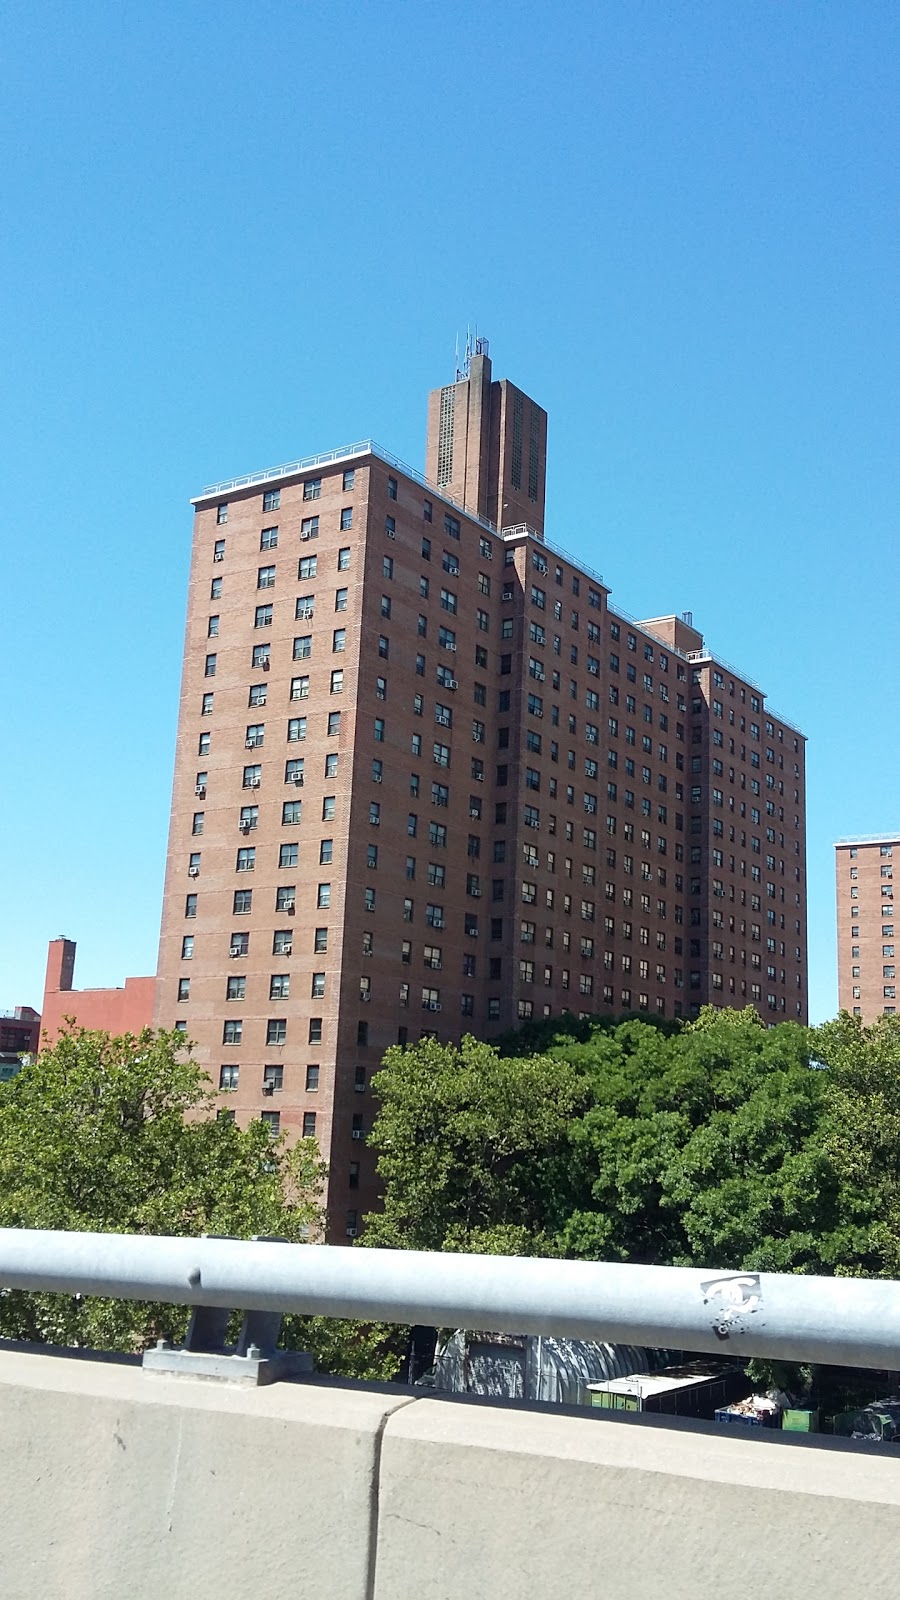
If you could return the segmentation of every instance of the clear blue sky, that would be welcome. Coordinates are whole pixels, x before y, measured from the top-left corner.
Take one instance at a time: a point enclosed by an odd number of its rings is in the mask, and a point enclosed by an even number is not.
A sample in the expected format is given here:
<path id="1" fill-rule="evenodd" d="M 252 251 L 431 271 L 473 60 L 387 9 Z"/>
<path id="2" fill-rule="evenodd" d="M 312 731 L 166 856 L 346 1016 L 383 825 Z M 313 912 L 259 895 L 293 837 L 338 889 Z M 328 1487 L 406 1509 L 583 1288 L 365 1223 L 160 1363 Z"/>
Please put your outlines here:
<path id="1" fill-rule="evenodd" d="M 421 466 L 427 389 L 451 378 L 455 333 L 470 321 L 489 337 L 496 370 L 531 391 L 550 411 L 549 535 L 603 572 L 619 604 L 641 617 L 690 608 L 712 646 L 762 683 L 773 705 L 809 733 L 810 956 L 814 1020 L 836 1010 L 832 840 L 900 825 L 900 758 L 897 741 L 897 68 L 900 19 L 896 3 L 671 0 L 568 4 L 218 3 L 133 5 L 9 0 L 0 45 L 0 316 L 5 392 L 0 404 L 3 576 L 5 914 L 0 942 L 0 1006 L 41 1002 L 46 941 L 62 932 L 78 940 L 77 985 L 103 985 L 155 969 L 191 529 L 189 497 L 206 482 L 368 436 Z"/>

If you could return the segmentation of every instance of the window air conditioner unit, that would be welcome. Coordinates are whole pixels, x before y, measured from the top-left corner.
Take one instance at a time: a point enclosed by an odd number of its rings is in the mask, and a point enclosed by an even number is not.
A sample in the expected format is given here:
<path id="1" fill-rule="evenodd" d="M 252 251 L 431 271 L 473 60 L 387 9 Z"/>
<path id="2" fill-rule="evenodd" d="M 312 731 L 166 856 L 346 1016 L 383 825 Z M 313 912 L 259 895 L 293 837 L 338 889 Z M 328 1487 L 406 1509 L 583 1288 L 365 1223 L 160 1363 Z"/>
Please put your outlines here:
<path id="1" fill-rule="evenodd" d="M 252 830 L 252 824 L 248 821 L 244 821 L 240 823 L 240 831 L 246 835 Z"/>
<path id="2" fill-rule="evenodd" d="M 375 826 L 380 826 L 380 818 L 375 817 L 370 819 L 370 825 Z"/>
<path id="3" fill-rule="evenodd" d="M 262 1089 L 263 1095 L 270 1096 L 274 1094 L 274 1083 L 268 1082 L 264 1082 Z"/>
<path id="4" fill-rule="evenodd" d="M 446 647 L 448 650 L 455 653 L 457 649 L 456 643 L 448 643 Z"/>
<path id="5" fill-rule="evenodd" d="M 374 774 L 372 780 L 373 782 L 380 783 L 382 782 L 382 774 Z"/>
<path id="6" fill-rule="evenodd" d="M 229 953 L 231 959 L 237 959 L 242 955 L 242 951 L 238 948 L 232 948 Z"/>
<path id="7" fill-rule="evenodd" d="M 214 556 L 213 558 L 215 562 L 220 562 L 224 560 L 224 552 L 214 552 Z"/>
<path id="8" fill-rule="evenodd" d="M 247 786 L 251 788 L 256 788 L 260 786 L 260 779 L 257 777 L 252 777 L 248 779 Z"/>
<path id="9" fill-rule="evenodd" d="M 438 1012 L 441 1008 L 440 1003 L 436 1002 L 428 1002 L 427 1009 L 431 1012 Z"/>
<path id="10" fill-rule="evenodd" d="M 351 1238 L 355 1238 L 357 1235 L 357 1229 L 354 1227 L 347 1227 L 346 1232 L 346 1237 Z"/>
<path id="11" fill-rule="evenodd" d="M 368 992 L 364 993 L 361 993 L 359 997 L 362 1004 L 370 1002 L 371 998 L 371 994 Z"/>
<path id="12" fill-rule="evenodd" d="M 474 898 L 480 898 L 482 891 L 478 888 L 473 888 L 470 892 L 470 896 Z"/>
<path id="13" fill-rule="evenodd" d="M 395 537 L 395 530 L 386 530 L 386 536 L 392 539 L 396 538 Z"/>
<path id="14" fill-rule="evenodd" d="M 198 866 L 193 866 L 188 869 L 188 873 L 189 877 L 194 878 L 198 878 L 200 870 Z"/>
<path id="15" fill-rule="evenodd" d="M 312 534 L 308 531 L 301 531 L 300 537 L 301 541 L 305 542 L 309 540 Z"/>
<path id="16" fill-rule="evenodd" d="M 304 774 L 292 774 L 292 778 L 291 781 L 297 786 L 304 786 Z"/>
<path id="17" fill-rule="evenodd" d="M 290 914 L 294 912 L 295 908 L 295 904 L 294 900 L 286 900 L 283 905 L 282 909 Z"/>
<path id="18" fill-rule="evenodd" d="M 247 738 L 245 741 L 245 748 L 251 749 L 256 747 L 257 741 L 253 738 Z"/>
<path id="19" fill-rule="evenodd" d="M 351 1138 L 354 1140 L 361 1140 L 363 1137 L 363 1133 L 362 1129 L 353 1129 L 351 1132 Z"/>
<path id="20" fill-rule="evenodd" d="M 206 797 L 206 787 L 203 785 L 197 785 L 195 788 L 195 796 L 202 799 Z"/>
<path id="21" fill-rule="evenodd" d="M 449 690 L 453 691 L 457 690 L 459 686 L 458 681 L 454 679 L 450 679 L 445 685 Z"/>
<path id="22" fill-rule="evenodd" d="M 266 671 L 270 670 L 270 657 L 265 657 L 259 664 L 260 669 Z"/>

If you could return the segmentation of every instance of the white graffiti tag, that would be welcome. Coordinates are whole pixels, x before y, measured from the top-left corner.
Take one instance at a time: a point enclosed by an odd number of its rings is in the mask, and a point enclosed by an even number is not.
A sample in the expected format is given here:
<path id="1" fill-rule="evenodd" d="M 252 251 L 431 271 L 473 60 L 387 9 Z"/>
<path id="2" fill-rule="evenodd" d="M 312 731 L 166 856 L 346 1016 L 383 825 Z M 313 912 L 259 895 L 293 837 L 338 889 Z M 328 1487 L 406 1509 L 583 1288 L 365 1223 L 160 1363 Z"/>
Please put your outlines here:
<path id="1" fill-rule="evenodd" d="M 707 1280 L 701 1284 L 705 1304 L 713 1303 L 717 1313 L 715 1327 L 717 1333 L 724 1338 L 733 1329 L 737 1330 L 737 1326 L 745 1315 L 756 1312 L 763 1303 L 759 1275 L 747 1273 Z"/>

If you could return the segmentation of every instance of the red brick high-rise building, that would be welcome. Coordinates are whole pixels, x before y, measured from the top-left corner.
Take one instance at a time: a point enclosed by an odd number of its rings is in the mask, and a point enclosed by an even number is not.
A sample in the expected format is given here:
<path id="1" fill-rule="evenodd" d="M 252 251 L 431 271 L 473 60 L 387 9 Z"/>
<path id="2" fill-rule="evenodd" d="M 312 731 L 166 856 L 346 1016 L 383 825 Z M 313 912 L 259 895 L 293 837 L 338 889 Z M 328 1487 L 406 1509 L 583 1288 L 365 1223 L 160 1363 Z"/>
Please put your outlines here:
<path id="1" fill-rule="evenodd" d="M 836 867 L 839 1006 L 870 1025 L 880 1015 L 897 1013 L 894 945 L 894 900 L 893 865 L 900 857 L 900 838 L 895 833 L 845 839 L 836 844 Z"/>
<path id="2" fill-rule="evenodd" d="M 703 1003 L 756 1006 L 768 1021 L 806 1017 L 804 736 L 765 708 L 763 692 L 708 650 L 687 616 L 637 623 L 611 606 L 603 578 L 543 537 L 547 414 L 512 384 L 495 382 L 483 342 L 457 381 L 431 394 L 425 478 L 369 442 L 210 487 L 198 496 L 157 991 L 157 1024 L 183 1026 L 234 1114 L 316 1137 L 329 1166 L 330 1237 L 351 1236 L 375 1197 L 369 1082 L 387 1046 L 431 1034 L 454 1041 L 467 1031 L 488 1038 L 528 1018 L 569 1011 L 692 1016 Z"/>

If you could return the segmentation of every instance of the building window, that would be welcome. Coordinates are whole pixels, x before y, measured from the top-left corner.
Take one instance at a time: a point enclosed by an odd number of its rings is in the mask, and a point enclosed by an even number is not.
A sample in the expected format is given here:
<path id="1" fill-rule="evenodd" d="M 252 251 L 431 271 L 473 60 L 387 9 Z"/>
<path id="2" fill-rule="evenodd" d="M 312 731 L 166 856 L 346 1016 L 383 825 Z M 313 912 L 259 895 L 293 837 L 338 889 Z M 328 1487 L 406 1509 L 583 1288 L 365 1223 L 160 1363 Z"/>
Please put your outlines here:
<path id="1" fill-rule="evenodd" d="M 273 617 L 273 608 L 272 604 L 264 604 L 256 607 L 254 625 L 257 629 L 270 626 L 272 625 Z"/>
<path id="2" fill-rule="evenodd" d="M 273 526 L 262 529 L 260 537 L 260 551 L 266 551 L 277 548 L 278 542 L 278 526 Z"/>
<path id="3" fill-rule="evenodd" d="M 241 1019 L 227 1019 L 223 1025 L 223 1043 L 233 1045 L 241 1044 L 242 1040 L 242 1028 L 243 1024 Z"/>
<path id="4" fill-rule="evenodd" d="M 263 512 L 269 512 L 280 509 L 280 490 L 276 489 L 264 491 L 263 498 Z"/>
<path id="5" fill-rule="evenodd" d="M 232 976 L 227 978 L 226 983 L 226 1000 L 244 1000 L 246 996 L 246 976 Z"/>
<path id="6" fill-rule="evenodd" d="M 232 1091 L 238 1088 L 240 1068 L 238 1064 L 220 1065 L 219 1082 L 219 1090 L 224 1091 Z"/>

